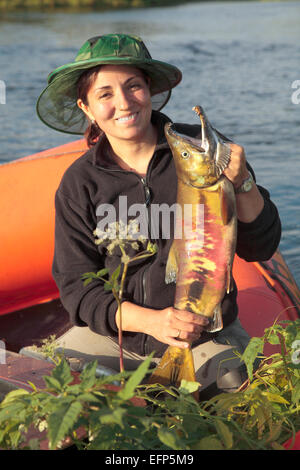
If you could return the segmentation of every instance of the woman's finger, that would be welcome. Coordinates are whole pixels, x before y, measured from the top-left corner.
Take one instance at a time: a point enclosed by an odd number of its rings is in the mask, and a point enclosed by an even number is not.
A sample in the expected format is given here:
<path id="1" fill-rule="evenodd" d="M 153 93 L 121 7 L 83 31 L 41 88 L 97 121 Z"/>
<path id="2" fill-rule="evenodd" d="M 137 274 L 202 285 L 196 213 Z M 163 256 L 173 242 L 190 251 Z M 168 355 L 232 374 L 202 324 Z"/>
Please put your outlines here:
<path id="1" fill-rule="evenodd" d="M 232 143 L 230 145 L 231 153 L 231 157 L 228 166 L 224 171 L 225 176 L 233 183 L 235 187 L 239 187 L 242 183 L 248 176 L 248 170 L 246 164 L 246 158 L 245 153 L 243 147 Z"/>

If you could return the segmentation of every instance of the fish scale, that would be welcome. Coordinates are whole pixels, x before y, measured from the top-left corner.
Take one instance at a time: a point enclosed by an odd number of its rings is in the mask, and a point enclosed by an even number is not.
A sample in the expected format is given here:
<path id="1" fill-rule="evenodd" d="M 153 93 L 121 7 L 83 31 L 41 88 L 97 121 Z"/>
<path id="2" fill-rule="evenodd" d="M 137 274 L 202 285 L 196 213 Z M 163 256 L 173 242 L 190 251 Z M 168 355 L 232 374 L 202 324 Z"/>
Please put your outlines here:
<path id="1" fill-rule="evenodd" d="M 201 121 L 201 138 L 197 139 L 177 133 L 174 124 L 168 123 L 165 127 L 165 134 L 173 155 L 177 177 L 177 203 L 181 210 L 176 216 L 176 227 L 182 228 L 182 237 L 174 238 L 169 254 L 166 270 L 166 283 L 176 282 L 174 307 L 179 310 L 187 310 L 210 319 L 207 331 L 214 332 L 223 328 L 221 305 L 225 293 L 229 292 L 231 284 L 231 274 L 236 244 L 236 229 L 237 225 L 235 196 L 232 183 L 222 174 L 230 160 L 230 147 L 211 126 L 203 110 L 199 105 L 194 108 Z M 149 380 L 150 383 L 159 383 L 178 386 L 182 379 L 196 381 L 191 345 L 186 349 L 169 346 Z M 184 210 L 188 205 L 192 207 L 192 216 Z M 203 215 L 200 221 L 199 213 Z M 186 234 L 185 227 L 189 228 Z"/>

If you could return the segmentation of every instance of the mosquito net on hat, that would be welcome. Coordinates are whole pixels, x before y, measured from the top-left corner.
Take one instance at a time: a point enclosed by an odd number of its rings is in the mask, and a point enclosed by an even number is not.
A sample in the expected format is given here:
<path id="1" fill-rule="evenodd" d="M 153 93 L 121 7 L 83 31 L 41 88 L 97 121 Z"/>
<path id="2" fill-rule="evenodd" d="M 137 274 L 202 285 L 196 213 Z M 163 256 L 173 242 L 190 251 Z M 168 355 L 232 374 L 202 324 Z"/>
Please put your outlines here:
<path id="1" fill-rule="evenodd" d="M 88 121 L 84 113 L 77 105 L 77 86 L 70 87 L 70 82 L 78 81 L 83 70 L 78 71 L 72 71 L 61 76 L 53 80 L 40 96 L 37 106 L 37 111 L 40 118 L 45 124 L 52 128 L 66 133 L 83 135 L 88 125 Z M 171 90 L 167 89 L 166 91 L 152 95 L 151 99 L 153 109 L 158 110 L 162 109 L 170 98 Z M 59 84 L 55 82 L 59 80 Z"/>
<path id="2" fill-rule="evenodd" d="M 83 112 L 77 105 L 77 83 L 82 73 L 97 66 L 109 64 L 113 65 L 131 65 L 144 71 L 150 79 L 150 90 L 153 109 L 158 110 L 162 109 L 170 98 L 172 88 L 180 82 L 182 77 L 181 71 L 173 65 L 152 59 L 151 55 L 141 39 L 135 36 L 120 34 L 110 34 L 89 39 L 78 52 L 74 62 L 63 65 L 54 70 L 48 77 L 48 85 L 39 97 L 37 104 L 37 114 L 44 123 L 50 127 L 63 132 L 74 134 L 84 134 L 89 122 Z"/>

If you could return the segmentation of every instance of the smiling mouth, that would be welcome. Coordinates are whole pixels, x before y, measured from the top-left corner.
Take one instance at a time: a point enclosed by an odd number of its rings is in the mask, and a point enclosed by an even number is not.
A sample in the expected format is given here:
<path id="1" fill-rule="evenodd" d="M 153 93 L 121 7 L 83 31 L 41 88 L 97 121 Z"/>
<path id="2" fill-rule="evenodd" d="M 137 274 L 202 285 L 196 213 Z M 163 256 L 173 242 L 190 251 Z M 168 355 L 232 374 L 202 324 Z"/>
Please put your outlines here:
<path id="1" fill-rule="evenodd" d="M 118 118 L 117 117 L 117 121 L 121 123 L 123 122 L 127 122 L 135 119 L 138 113 L 136 112 L 137 113 L 133 113 L 130 115 Z"/>

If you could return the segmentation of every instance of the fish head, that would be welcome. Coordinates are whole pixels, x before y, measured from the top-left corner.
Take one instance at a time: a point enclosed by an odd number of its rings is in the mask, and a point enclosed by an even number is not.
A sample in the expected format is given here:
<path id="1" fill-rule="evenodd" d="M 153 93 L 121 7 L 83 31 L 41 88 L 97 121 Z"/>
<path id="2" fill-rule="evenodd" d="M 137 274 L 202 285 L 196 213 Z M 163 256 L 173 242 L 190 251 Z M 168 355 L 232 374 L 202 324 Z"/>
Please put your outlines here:
<path id="1" fill-rule="evenodd" d="M 165 124 L 165 135 L 172 152 L 175 164 L 177 175 L 184 183 L 196 187 L 206 187 L 215 184 L 229 163 L 230 157 L 230 147 L 219 137 L 210 124 L 202 108 L 198 106 L 193 108 L 199 116 L 201 121 L 201 135 L 194 137 L 187 136 L 182 134 L 176 130 L 176 126 L 172 123 Z"/>

